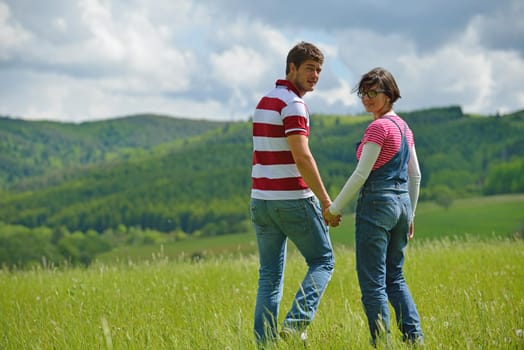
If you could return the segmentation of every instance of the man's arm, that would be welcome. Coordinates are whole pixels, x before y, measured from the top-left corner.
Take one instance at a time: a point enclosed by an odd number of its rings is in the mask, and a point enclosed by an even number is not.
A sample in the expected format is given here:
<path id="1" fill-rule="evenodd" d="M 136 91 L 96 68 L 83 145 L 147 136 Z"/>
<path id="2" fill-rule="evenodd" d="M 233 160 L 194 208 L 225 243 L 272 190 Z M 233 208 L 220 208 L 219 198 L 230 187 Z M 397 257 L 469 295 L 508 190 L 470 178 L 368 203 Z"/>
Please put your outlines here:
<path id="1" fill-rule="evenodd" d="M 287 136 L 287 140 L 296 165 L 303 179 L 319 200 L 321 204 L 322 210 L 329 207 L 331 204 L 331 199 L 324 186 L 315 160 L 310 150 L 307 137 L 299 134 Z"/>

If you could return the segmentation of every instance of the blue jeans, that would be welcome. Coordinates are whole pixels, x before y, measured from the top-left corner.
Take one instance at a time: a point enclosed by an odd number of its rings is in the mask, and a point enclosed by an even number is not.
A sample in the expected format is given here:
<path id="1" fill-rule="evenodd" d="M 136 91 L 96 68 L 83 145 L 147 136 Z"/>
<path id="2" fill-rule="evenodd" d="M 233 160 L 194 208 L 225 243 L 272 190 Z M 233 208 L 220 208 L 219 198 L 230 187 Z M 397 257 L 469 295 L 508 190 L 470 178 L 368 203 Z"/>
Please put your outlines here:
<path id="1" fill-rule="evenodd" d="M 276 338 L 279 309 L 283 291 L 284 272 L 288 238 L 293 242 L 304 257 L 308 267 L 307 273 L 284 320 L 283 326 L 300 331 L 304 330 L 314 317 L 321 298 L 334 270 L 334 256 L 328 230 L 323 218 L 319 204 L 315 197 L 305 199 L 293 200 L 265 200 L 251 199 L 251 218 L 255 229 L 258 246 L 260 263 L 258 287 L 254 320 L 254 326 L 255 336 L 258 342 L 265 342 Z"/>
<path id="2" fill-rule="evenodd" d="M 390 316 L 388 306 L 388 298 L 391 303 L 396 314 L 397 324 L 403 335 L 404 341 L 411 341 L 420 340 L 423 336 L 417 309 L 403 275 L 404 251 L 407 244 L 409 227 L 411 220 L 411 206 L 409 197 L 407 193 L 363 193 L 359 198 L 357 206 L 356 223 L 356 261 L 358 277 L 362 295 L 362 299 L 373 343 L 379 334 L 389 334 L 390 328 Z"/>

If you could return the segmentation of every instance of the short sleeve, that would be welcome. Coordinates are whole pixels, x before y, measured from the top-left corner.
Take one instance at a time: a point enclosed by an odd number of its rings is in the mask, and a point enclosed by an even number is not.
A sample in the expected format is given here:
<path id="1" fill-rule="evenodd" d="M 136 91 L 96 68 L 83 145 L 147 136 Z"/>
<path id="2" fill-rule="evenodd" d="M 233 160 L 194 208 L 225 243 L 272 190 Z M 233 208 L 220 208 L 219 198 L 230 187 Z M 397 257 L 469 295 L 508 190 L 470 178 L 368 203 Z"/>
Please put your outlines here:
<path id="1" fill-rule="evenodd" d="M 387 133 L 385 129 L 381 123 L 375 121 L 370 124 L 366 130 L 364 134 L 361 142 L 363 144 L 367 142 L 372 142 L 377 144 L 382 147 L 384 144 L 386 139 Z"/>
<path id="2" fill-rule="evenodd" d="M 282 111 L 282 115 L 284 128 L 286 136 L 295 134 L 299 134 L 309 136 L 309 115 L 307 107 L 303 101 L 291 101 Z"/>

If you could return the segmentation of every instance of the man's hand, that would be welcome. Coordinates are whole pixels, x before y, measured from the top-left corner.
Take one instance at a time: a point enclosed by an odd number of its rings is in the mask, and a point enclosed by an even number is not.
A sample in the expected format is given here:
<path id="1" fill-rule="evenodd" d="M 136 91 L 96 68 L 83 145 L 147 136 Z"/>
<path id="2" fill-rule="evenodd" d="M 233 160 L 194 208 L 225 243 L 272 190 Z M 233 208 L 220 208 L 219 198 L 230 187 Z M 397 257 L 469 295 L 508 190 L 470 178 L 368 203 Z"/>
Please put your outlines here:
<path id="1" fill-rule="evenodd" d="M 327 224 L 333 227 L 337 227 L 340 224 L 341 220 L 341 215 L 334 215 L 329 212 L 328 208 L 324 208 L 323 211 L 323 215 L 326 222 L 326 224 Z"/>
<path id="2" fill-rule="evenodd" d="M 413 221 L 410 225 L 409 229 L 408 238 L 408 239 L 412 239 L 414 235 L 414 223 Z"/>

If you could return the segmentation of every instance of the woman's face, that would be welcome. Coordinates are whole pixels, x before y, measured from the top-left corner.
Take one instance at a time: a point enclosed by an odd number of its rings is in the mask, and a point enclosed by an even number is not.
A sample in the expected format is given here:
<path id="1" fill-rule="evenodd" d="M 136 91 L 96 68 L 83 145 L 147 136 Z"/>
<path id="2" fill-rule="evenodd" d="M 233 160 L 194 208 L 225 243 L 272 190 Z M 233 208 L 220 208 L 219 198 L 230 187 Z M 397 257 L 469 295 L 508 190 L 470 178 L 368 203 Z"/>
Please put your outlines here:
<path id="1" fill-rule="evenodd" d="M 384 92 L 377 84 L 367 89 L 364 89 L 358 93 L 363 105 L 367 111 L 375 115 L 380 115 L 387 112 L 389 109 L 389 98 Z"/>

